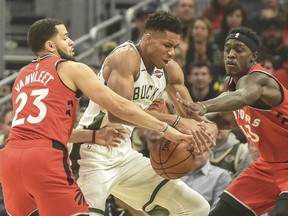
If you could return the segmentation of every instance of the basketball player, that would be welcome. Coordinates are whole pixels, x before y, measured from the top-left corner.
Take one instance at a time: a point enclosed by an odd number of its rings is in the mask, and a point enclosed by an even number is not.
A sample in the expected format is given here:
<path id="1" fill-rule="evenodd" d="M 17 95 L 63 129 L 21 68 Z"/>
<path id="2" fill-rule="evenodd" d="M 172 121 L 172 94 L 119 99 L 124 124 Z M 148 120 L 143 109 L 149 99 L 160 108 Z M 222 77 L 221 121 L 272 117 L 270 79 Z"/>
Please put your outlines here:
<path id="1" fill-rule="evenodd" d="M 256 62 L 259 48 L 259 40 L 255 32 L 248 28 L 243 27 L 239 27 L 231 30 L 226 39 L 224 50 L 224 61 L 228 77 L 227 82 L 227 91 L 218 97 L 198 104 L 197 103 L 183 102 L 188 109 L 197 110 L 200 114 L 204 114 L 208 112 L 229 111 L 233 111 L 238 124 L 246 136 L 250 144 L 254 145 L 260 154 L 260 158 L 250 166 L 237 178 L 232 183 L 221 196 L 221 199 L 216 208 L 208 215 L 213 216 L 249 216 L 260 215 L 271 210 L 275 205 L 275 215 L 279 216 L 288 215 L 288 183 L 287 179 L 288 173 L 287 151 L 288 135 L 288 91 L 265 69 Z M 223 113 L 209 114 L 207 117 L 219 123 L 219 127 L 230 126 L 225 124 L 225 119 L 227 119 L 227 112 Z M 231 118 L 232 112 L 228 112 Z"/>
<path id="2" fill-rule="evenodd" d="M 149 115 L 133 103 L 121 97 L 102 84 L 91 69 L 87 66 L 73 61 L 73 41 L 69 38 L 66 28 L 62 22 L 54 19 L 43 19 L 34 23 L 30 28 L 28 34 L 28 43 L 37 58 L 21 70 L 13 86 L 12 93 L 13 111 L 14 115 L 10 132 L 5 148 L 0 151 L 1 162 L 0 167 L 0 179 L 2 183 L 6 208 L 9 215 L 21 216 L 38 215 L 37 210 L 41 216 L 52 216 L 89 215 L 87 205 L 81 191 L 76 183 L 69 167 L 69 158 L 66 144 L 70 135 L 74 121 L 75 112 L 80 94 L 80 90 L 87 96 L 107 110 L 111 111 L 114 115 L 118 115 L 123 119 L 141 127 L 151 128 L 162 133 L 169 139 L 178 142 L 182 139 L 191 139 L 191 136 L 182 134 L 167 124 Z"/>
<path id="3" fill-rule="evenodd" d="M 209 211 L 209 205 L 204 198 L 180 180 L 167 180 L 157 175 L 151 167 L 149 159 L 131 148 L 131 141 L 127 138 L 116 148 L 97 145 L 82 144 L 80 150 L 81 159 L 79 161 L 80 168 L 78 182 L 88 203 L 91 215 L 104 215 L 105 200 L 110 193 L 137 210 L 142 209 L 152 215 L 159 211 L 159 206 L 164 207 L 163 212 L 173 215 L 206 216 Z M 119 45 L 106 59 L 99 73 L 99 78 L 113 90 L 122 96 L 131 100 L 143 109 L 147 108 L 155 98 L 159 97 L 165 89 L 175 105 L 176 111 L 183 116 L 187 115 L 181 105 L 177 103 L 175 92 L 180 90 L 187 99 L 191 100 L 190 95 L 184 85 L 183 73 L 179 65 L 173 60 L 174 50 L 180 43 L 181 25 L 179 20 L 174 16 L 166 12 L 157 12 L 148 18 L 143 36 L 138 45 L 129 42 Z M 164 120 L 184 133 L 192 134 L 199 145 L 199 149 L 207 149 L 213 142 L 210 137 L 215 138 L 217 130 L 216 126 L 210 123 L 200 123 L 192 119 L 182 118 L 178 116 L 149 111 L 158 118 Z M 108 125 L 126 130 L 130 136 L 134 127 L 127 126 L 129 122 L 121 120 L 112 113 L 106 111 L 91 101 L 78 125 L 83 128 L 97 129 Z M 209 129 L 210 138 L 204 128 Z M 206 146 L 204 140 L 209 140 Z"/>

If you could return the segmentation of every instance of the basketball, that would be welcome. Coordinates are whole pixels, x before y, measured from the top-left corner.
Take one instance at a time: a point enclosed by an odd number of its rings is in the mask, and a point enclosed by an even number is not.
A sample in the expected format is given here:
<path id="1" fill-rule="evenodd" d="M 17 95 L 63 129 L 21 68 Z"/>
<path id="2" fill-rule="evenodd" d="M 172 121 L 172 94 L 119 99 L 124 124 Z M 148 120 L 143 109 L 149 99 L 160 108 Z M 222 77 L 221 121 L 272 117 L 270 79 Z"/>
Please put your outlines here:
<path id="1" fill-rule="evenodd" d="M 194 157 L 192 153 L 187 149 L 188 145 L 189 145 L 187 141 L 183 141 L 179 143 L 175 143 L 170 141 L 163 137 L 154 144 L 150 152 L 150 161 L 153 168 L 156 173 L 162 177 L 168 179 L 177 179 L 182 177 L 191 171 L 194 165 Z"/>

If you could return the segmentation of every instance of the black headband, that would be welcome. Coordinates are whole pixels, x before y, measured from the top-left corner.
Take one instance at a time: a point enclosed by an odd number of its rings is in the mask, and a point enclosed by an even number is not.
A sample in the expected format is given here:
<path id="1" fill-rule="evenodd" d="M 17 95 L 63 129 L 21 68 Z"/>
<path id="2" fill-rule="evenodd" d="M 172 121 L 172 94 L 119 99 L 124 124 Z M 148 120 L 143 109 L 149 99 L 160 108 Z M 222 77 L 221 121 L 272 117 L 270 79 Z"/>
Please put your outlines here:
<path id="1" fill-rule="evenodd" d="M 252 52 L 254 52 L 258 51 L 258 46 L 255 41 L 251 39 L 251 38 L 244 34 L 238 33 L 232 33 L 228 35 L 225 40 L 225 42 L 226 44 L 227 40 L 231 39 L 235 39 L 240 41 L 244 43 L 247 47 L 249 47 Z"/>

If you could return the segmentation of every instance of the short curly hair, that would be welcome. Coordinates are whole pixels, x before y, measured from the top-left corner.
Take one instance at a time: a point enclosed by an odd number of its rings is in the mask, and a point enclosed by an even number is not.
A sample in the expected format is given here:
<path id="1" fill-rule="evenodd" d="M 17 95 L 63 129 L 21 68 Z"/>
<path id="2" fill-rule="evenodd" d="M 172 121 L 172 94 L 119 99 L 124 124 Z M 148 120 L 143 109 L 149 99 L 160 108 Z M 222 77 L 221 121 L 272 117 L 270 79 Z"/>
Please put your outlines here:
<path id="1" fill-rule="evenodd" d="M 168 12 L 162 11 L 157 11 L 156 13 L 150 14 L 145 26 L 144 32 L 151 30 L 154 31 L 162 31 L 160 32 L 169 31 L 180 35 L 182 31 L 181 22 L 177 17 Z"/>

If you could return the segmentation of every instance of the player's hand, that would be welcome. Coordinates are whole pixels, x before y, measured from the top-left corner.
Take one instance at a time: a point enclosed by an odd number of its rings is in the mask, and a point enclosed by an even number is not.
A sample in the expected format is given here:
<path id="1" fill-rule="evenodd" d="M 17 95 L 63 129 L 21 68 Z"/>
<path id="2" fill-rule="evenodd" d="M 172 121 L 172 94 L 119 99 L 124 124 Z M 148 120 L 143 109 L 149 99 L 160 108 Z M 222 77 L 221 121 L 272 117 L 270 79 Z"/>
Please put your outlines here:
<path id="1" fill-rule="evenodd" d="M 95 142 L 100 145 L 118 147 L 122 140 L 123 140 L 128 137 L 128 133 L 121 129 L 116 129 L 112 127 L 105 127 L 96 131 L 95 138 Z"/>
<path id="2" fill-rule="evenodd" d="M 185 134 L 180 132 L 174 128 L 173 127 L 169 126 L 167 130 L 164 134 L 163 136 L 167 139 L 173 142 L 179 143 L 183 140 L 187 140 L 188 142 L 192 142 L 193 140 L 193 135 L 189 134 Z"/>
<path id="3" fill-rule="evenodd" d="M 211 137 L 214 143 L 208 147 L 212 147 L 216 145 L 216 140 L 218 133 L 218 128 L 217 124 L 211 123 L 205 123 L 204 125 L 204 129 L 207 134 Z"/>
<path id="4" fill-rule="evenodd" d="M 216 124 L 210 123 L 204 123 L 202 127 L 208 135 L 209 135 L 213 142 L 212 143 L 208 140 L 207 139 L 203 146 L 202 144 L 202 152 L 198 150 L 200 148 L 195 148 L 195 145 L 191 144 L 188 148 L 189 151 L 196 156 L 199 155 L 203 155 L 203 153 L 207 151 L 211 153 L 212 153 L 210 148 L 216 145 L 216 140 L 218 132 L 218 128 Z"/>
<path id="5" fill-rule="evenodd" d="M 214 135 L 212 130 L 207 132 L 207 129 L 204 122 L 199 122 L 193 119 L 191 119 L 181 118 L 181 119 L 178 124 L 177 123 L 176 129 L 186 134 L 190 134 L 193 136 L 191 144 L 191 147 L 189 148 L 193 153 L 198 154 L 202 154 L 206 151 L 208 151 L 211 149 L 208 147 L 216 145 L 215 144 Z"/>
<path id="6" fill-rule="evenodd" d="M 204 103 L 200 103 L 190 102 L 186 100 L 182 99 L 182 98 L 178 92 L 176 94 L 176 98 L 178 102 L 182 104 L 188 111 L 189 112 L 196 112 L 197 114 L 202 116 L 203 115 L 206 113 L 207 113 L 207 106 L 205 109 L 205 105 L 202 104 Z"/>

